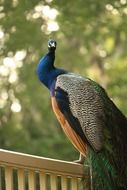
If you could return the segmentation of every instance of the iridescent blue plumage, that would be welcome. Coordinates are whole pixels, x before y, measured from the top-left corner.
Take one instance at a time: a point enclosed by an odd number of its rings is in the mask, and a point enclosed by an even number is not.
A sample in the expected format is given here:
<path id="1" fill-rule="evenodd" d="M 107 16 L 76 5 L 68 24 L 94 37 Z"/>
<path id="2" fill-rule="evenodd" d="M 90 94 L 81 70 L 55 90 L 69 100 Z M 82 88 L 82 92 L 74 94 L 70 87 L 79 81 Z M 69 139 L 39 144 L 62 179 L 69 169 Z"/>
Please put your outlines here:
<path id="1" fill-rule="evenodd" d="M 56 78 L 57 76 L 61 74 L 66 73 L 64 70 L 60 69 L 54 67 L 54 62 L 55 56 L 54 51 L 49 51 L 40 61 L 37 68 L 37 74 L 39 79 L 47 88 L 51 89 L 51 87 L 53 83 L 53 82 Z"/>

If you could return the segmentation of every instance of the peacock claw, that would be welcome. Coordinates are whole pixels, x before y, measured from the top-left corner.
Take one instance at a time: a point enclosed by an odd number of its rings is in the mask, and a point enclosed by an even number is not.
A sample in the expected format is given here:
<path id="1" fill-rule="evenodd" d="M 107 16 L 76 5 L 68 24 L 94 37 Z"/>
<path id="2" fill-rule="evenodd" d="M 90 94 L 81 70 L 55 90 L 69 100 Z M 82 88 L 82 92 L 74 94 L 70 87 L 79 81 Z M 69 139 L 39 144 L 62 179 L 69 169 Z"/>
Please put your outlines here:
<path id="1" fill-rule="evenodd" d="M 75 160 L 72 162 L 80 164 L 84 164 L 85 158 L 80 152 L 80 155 L 79 160 Z"/>

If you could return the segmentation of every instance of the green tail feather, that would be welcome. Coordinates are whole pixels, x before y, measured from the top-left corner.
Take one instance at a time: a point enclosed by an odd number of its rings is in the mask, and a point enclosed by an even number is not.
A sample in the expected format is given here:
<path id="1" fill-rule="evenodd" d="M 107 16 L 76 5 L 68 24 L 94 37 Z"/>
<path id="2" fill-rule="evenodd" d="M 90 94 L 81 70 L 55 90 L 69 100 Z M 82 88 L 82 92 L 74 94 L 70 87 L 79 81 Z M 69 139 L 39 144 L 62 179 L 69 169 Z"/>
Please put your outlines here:
<path id="1" fill-rule="evenodd" d="M 91 168 L 92 170 L 92 175 L 93 181 L 92 179 L 93 190 L 126 190 L 127 188 L 127 172 L 122 175 L 121 177 L 122 173 L 120 174 L 115 163 L 113 163 L 112 157 L 107 150 L 104 150 L 98 153 L 97 153 L 90 149 L 85 164 L 87 163 Z"/>
<path id="2" fill-rule="evenodd" d="M 114 184 L 114 180 L 113 180 L 115 177 L 116 176 L 114 167 L 113 167 L 105 157 L 104 154 L 104 152 L 96 153 L 94 151 L 90 150 L 88 158 L 88 161 L 91 168 L 92 166 L 93 183 L 92 181 L 93 187 L 93 189 L 96 190 L 101 190 L 99 189 L 108 190 L 116 190 L 116 185 Z"/>

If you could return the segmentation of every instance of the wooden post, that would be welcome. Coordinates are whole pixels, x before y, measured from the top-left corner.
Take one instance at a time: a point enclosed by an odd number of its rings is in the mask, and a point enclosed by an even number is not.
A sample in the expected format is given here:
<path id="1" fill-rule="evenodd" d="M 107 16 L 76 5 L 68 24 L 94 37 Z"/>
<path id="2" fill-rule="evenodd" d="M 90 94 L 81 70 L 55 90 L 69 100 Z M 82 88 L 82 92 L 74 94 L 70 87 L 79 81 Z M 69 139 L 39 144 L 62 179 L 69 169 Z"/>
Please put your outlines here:
<path id="1" fill-rule="evenodd" d="M 71 182 L 71 184 L 72 190 L 78 190 L 78 181 L 77 177 L 72 177 Z"/>
<path id="2" fill-rule="evenodd" d="M 51 182 L 51 190 L 57 190 L 56 179 L 56 175 L 55 174 L 51 174 L 50 178 Z"/>
<path id="3" fill-rule="evenodd" d="M 25 175 L 24 169 L 18 169 L 18 190 L 25 190 L 25 178 L 24 173 Z"/>
<path id="4" fill-rule="evenodd" d="M 40 190 L 46 190 L 46 176 L 45 172 L 40 172 L 39 176 L 40 178 Z"/>
<path id="5" fill-rule="evenodd" d="M 1 171 L 1 167 L 0 169 L 0 190 L 2 190 L 2 178 Z"/>
<path id="6" fill-rule="evenodd" d="M 61 182 L 62 190 L 67 190 L 67 176 L 63 175 L 61 177 Z"/>
<path id="7" fill-rule="evenodd" d="M 5 169 L 5 178 L 6 190 L 13 190 L 13 172 L 12 167 L 7 166 Z"/>
<path id="8" fill-rule="evenodd" d="M 29 172 L 28 170 L 28 180 L 29 190 L 35 190 L 35 175 L 34 171 L 30 170 Z"/>

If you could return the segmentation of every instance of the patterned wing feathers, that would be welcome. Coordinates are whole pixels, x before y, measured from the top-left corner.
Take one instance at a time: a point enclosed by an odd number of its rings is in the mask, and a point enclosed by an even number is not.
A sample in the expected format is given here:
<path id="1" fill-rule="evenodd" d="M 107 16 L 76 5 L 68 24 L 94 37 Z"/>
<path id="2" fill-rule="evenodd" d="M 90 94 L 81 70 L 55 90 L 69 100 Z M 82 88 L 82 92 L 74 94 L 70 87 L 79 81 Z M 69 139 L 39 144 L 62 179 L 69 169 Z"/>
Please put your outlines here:
<path id="1" fill-rule="evenodd" d="M 104 106 L 103 101 L 99 95 L 96 92 L 90 80 L 88 79 L 83 78 L 77 75 L 71 74 L 65 74 L 57 77 L 56 86 L 56 88 L 60 88 L 65 91 L 68 95 L 69 101 L 69 105 L 71 112 L 75 118 L 77 118 L 79 122 L 85 136 L 89 143 L 93 148 L 93 149 L 97 151 L 101 150 L 102 147 L 104 143 L 104 135 L 105 121 Z"/>

